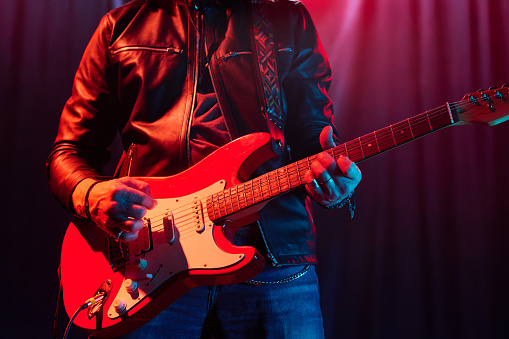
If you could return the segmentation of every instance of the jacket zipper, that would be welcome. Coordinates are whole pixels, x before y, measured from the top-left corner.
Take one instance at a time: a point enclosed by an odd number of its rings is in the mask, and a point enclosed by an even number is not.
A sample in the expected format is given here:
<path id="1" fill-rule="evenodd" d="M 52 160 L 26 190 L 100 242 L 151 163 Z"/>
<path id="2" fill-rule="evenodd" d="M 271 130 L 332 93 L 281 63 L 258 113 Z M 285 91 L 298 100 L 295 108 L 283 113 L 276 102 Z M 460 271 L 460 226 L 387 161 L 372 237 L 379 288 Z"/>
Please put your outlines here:
<path id="1" fill-rule="evenodd" d="M 127 162 L 128 160 L 126 175 L 128 177 L 130 176 L 132 163 L 134 155 L 134 150 L 136 146 L 137 145 L 133 143 L 129 149 L 128 152 Z"/>
<path id="2" fill-rule="evenodd" d="M 114 50 L 110 53 L 113 55 L 123 52 L 132 50 L 149 51 L 165 53 L 183 54 L 183 49 L 175 47 L 159 47 L 137 46 L 125 46 L 127 47 L 122 47 Z"/>
<path id="3" fill-rule="evenodd" d="M 232 57 L 234 57 L 240 55 L 250 55 L 253 53 L 251 52 L 231 52 L 218 58 L 218 60 L 227 61 Z"/>
<path id="4" fill-rule="evenodd" d="M 199 50 L 200 46 L 201 36 L 199 29 L 201 29 L 200 15 L 197 10 L 195 16 L 197 25 L 195 25 L 193 20 L 189 11 L 188 12 L 188 17 L 192 24 L 195 29 L 195 44 L 194 59 L 195 63 L 194 67 L 195 73 L 194 80 L 193 93 L 193 97 L 191 101 L 191 110 L 188 123 L 186 137 L 187 156 L 188 166 L 189 168 L 192 165 L 191 156 L 190 135 L 194 113 L 197 91 L 199 71 Z"/>

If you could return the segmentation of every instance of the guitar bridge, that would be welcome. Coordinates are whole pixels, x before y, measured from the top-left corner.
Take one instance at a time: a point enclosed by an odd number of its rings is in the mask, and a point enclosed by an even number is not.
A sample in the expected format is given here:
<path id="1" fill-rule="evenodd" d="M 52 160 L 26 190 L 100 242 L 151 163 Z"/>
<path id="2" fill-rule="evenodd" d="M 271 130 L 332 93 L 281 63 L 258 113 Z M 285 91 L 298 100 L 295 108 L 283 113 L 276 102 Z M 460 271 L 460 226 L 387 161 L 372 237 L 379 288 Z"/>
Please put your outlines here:
<path id="1" fill-rule="evenodd" d="M 114 273 L 123 268 L 125 263 L 130 260 L 129 249 L 126 243 L 119 242 L 118 243 L 114 237 L 107 235 L 108 243 L 109 261 Z"/>

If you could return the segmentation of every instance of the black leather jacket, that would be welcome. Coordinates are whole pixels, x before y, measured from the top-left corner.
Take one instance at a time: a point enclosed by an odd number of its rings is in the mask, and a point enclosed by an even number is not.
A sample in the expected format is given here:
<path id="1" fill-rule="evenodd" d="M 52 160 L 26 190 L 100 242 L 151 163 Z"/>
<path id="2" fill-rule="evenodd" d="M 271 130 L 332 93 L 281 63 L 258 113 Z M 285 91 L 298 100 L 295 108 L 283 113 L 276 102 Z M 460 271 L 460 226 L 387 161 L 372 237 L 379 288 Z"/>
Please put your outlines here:
<path id="1" fill-rule="evenodd" d="M 103 17 L 85 52 L 76 75 L 72 94 L 63 111 L 55 143 L 47 164 L 49 185 L 54 195 L 67 209 L 72 210 L 71 197 L 73 189 L 82 178 L 99 176 L 101 168 L 109 158 L 109 147 L 118 130 L 126 150 L 133 144 L 137 145 L 137 153 L 130 169 L 131 176 L 165 176 L 178 173 L 188 168 L 189 131 L 197 84 L 197 50 L 198 40 L 205 30 L 210 61 L 209 66 L 215 90 L 225 93 L 227 104 L 221 107 L 233 137 L 260 131 L 268 132 L 267 123 L 262 115 L 254 69 L 256 54 L 252 52 L 251 1 L 233 1 L 230 8 L 204 17 L 200 12 L 191 10 L 188 1 L 177 1 L 167 9 L 156 8 L 144 1 L 134 1 L 112 11 Z M 300 2 L 287 0 L 258 2 L 268 7 L 268 18 L 272 21 L 277 49 L 278 74 L 281 87 L 285 126 L 283 147 L 285 152 L 260 167 L 259 173 L 277 168 L 303 157 L 320 151 L 319 134 L 323 127 L 331 124 L 332 112 L 331 103 L 326 93 L 331 79 L 330 66 L 307 11 Z M 272 201 L 260 212 L 260 223 L 271 261 L 277 264 L 315 263 L 315 233 L 309 204 L 304 190 L 298 190 Z"/>

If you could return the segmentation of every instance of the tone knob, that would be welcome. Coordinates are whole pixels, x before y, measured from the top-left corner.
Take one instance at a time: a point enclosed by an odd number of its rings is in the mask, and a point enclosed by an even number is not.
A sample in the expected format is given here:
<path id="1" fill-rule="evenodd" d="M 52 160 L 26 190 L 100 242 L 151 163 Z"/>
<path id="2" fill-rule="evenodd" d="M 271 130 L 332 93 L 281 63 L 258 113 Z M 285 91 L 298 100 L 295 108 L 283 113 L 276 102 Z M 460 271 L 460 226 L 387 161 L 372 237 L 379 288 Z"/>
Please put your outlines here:
<path id="1" fill-rule="evenodd" d="M 115 299 L 113 303 L 115 310 L 118 314 L 125 312 L 127 304 L 126 306 L 126 304 L 123 300 L 119 299 Z"/>
<path id="2" fill-rule="evenodd" d="M 135 268 L 138 271 L 143 271 L 147 266 L 147 261 L 145 259 L 141 258 L 136 258 L 134 262 Z"/>
<path id="3" fill-rule="evenodd" d="M 132 293 L 136 291 L 138 287 L 138 283 L 137 282 L 130 279 L 128 279 L 124 281 L 124 285 L 128 293 Z"/>

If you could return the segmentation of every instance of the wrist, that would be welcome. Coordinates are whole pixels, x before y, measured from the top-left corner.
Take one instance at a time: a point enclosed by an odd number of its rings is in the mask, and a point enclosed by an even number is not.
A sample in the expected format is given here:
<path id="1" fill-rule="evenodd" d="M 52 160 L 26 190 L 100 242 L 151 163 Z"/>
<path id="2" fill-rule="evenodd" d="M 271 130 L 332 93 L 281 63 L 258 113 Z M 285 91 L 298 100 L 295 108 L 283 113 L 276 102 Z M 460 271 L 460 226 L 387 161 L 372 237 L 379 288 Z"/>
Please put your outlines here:
<path id="1" fill-rule="evenodd" d="M 350 216 L 352 220 L 353 218 L 356 206 L 355 201 L 355 191 L 351 191 L 350 194 L 338 203 L 330 205 L 324 205 L 320 203 L 318 203 L 320 206 L 324 208 L 333 210 L 334 209 L 339 209 L 345 206 L 348 206 L 350 212 Z"/>
<path id="2" fill-rule="evenodd" d="M 88 197 L 92 188 L 96 183 L 100 182 L 93 178 L 88 178 L 79 182 L 75 188 L 72 195 L 72 202 L 74 209 L 75 213 L 79 216 L 83 218 L 88 218 L 87 211 Z"/>

